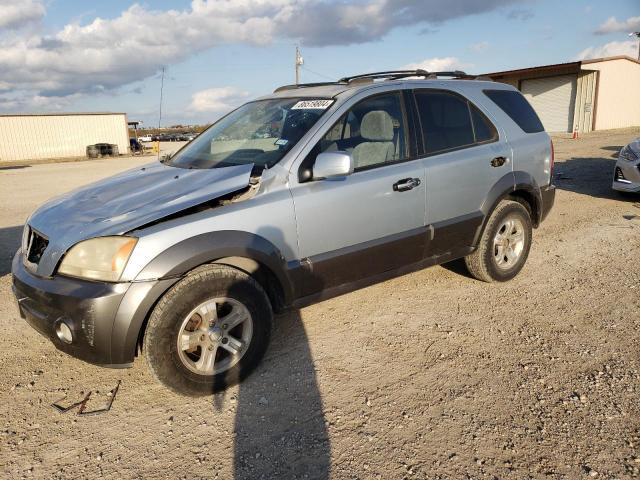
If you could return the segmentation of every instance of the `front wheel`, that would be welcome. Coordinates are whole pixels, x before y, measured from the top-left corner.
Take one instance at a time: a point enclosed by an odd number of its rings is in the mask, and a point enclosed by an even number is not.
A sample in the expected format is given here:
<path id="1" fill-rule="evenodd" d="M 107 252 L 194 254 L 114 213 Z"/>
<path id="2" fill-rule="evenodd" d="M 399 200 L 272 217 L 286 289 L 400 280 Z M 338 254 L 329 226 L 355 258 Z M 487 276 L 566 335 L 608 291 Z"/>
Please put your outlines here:
<path id="1" fill-rule="evenodd" d="M 220 265 L 206 265 L 195 270 L 175 285 L 164 295 L 151 314 L 147 325 L 143 342 L 143 352 L 150 370 L 159 381 L 177 393 L 194 396 L 211 394 L 222 390 L 242 380 L 255 368 L 263 356 L 269 342 L 272 319 L 271 305 L 263 288 L 249 275 L 231 267 Z"/>
<path id="2" fill-rule="evenodd" d="M 532 237 L 532 224 L 529 212 L 525 206 L 516 201 L 504 200 L 499 203 L 490 216 L 476 250 L 465 258 L 465 263 L 472 276 L 479 280 L 487 282 L 503 282 L 514 278 L 524 266 L 530 250 Z"/>

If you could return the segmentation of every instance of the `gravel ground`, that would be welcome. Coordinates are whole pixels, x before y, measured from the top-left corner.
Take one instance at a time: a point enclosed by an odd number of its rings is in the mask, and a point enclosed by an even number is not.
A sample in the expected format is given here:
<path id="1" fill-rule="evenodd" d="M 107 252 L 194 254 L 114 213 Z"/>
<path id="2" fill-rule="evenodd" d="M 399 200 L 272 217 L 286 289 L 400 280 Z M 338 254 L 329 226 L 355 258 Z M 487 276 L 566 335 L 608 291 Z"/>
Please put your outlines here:
<path id="1" fill-rule="evenodd" d="M 580 140 L 555 138 L 559 189 L 554 210 L 534 236 L 532 252 L 523 273 L 507 284 L 489 285 L 469 279 L 459 262 L 407 275 L 282 316 L 276 323 L 272 344 L 261 367 L 244 384 L 211 398 L 191 399 L 174 395 L 153 381 L 141 358 L 129 370 L 109 370 L 85 364 L 60 353 L 19 319 L 10 289 L 9 260 L 19 243 L 21 225 L 35 207 L 49 197 L 148 159 L 119 159 L 0 170 L 0 327 L 4 333 L 0 338 L 0 477 L 7 478 L 333 478 L 339 479 L 536 478 L 628 478 L 640 476 L 640 357 L 638 346 L 640 291 L 640 198 L 621 198 L 609 189 L 616 149 L 640 134 L 640 128 L 584 135 Z M 119 379 L 123 381 L 110 413 L 94 416 L 60 415 L 49 405 L 61 397 L 78 401 L 87 390 L 100 391 L 91 407 L 96 409 Z"/>

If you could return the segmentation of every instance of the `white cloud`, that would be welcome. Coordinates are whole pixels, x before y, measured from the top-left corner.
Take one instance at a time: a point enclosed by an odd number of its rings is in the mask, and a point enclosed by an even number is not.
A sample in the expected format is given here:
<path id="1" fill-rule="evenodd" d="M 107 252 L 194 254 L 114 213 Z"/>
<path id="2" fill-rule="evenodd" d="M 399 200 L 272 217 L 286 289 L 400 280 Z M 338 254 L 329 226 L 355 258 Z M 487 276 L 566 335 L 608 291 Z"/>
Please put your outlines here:
<path id="1" fill-rule="evenodd" d="M 405 66 L 401 68 L 411 70 L 420 69 L 432 72 L 443 71 L 461 70 L 472 65 L 461 63 L 459 59 L 455 57 L 433 57 L 435 58 L 426 59 L 422 61 L 405 65 Z"/>
<path id="2" fill-rule="evenodd" d="M 640 30 L 640 15 L 635 17 L 631 17 L 623 21 L 618 21 L 615 17 L 611 17 L 604 22 L 595 32 L 597 34 L 605 34 L 621 32 L 631 33 L 631 32 Z"/>
<path id="3" fill-rule="evenodd" d="M 50 34 L 21 31 L 21 35 L 0 35 L 0 84 L 26 95 L 61 98 L 78 93 L 93 94 L 113 91 L 125 85 L 148 78 L 157 73 L 161 66 L 181 62 L 198 53 L 219 45 L 234 43 L 265 45 L 277 39 L 295 39 L 306 45 L 320 46 L 353 44 L 379 40 L 393 29 L 416 25 L 428 27 L 450 20 L 523 3 L 527 0 L 461 0 L 455 3 L 448 0 L 356 0 L 350 3 L 319 0 L 192 0 L 190 7 L 180 10 L 154 10 L 136 3 L 112 19 L 96 18 L 87 23 L 77 20 Z M 44 0 L 0 0 L 0 27 L 17 28 L 44 15 Z"/>
<path id="4" fill-rule="evenodd" d="M 27 24 L 41 19 L 45 14 L 46 10 L 41 0 L 0 0 L 0 29 L 14 29 L 19 28 Z"/>
<path id="5" fill-rule="evenodd" d="M 633 40 L 621 41 L 620 42 L 614 41 L 601 46 L 589 47 L 579 53 L 576 58 L 580 60 L 606 57 L 611 56 L 626 55 L 632 58 L 637 58 L 638 52 L 638 42 Z"/>
<path id="6" fill-rule="evenodd" d="M 238 106 L 250 93 L 240 90 L 234 87 L 217 87 L 195 92 L 192 96 L 192 100 L 189 106 L 189 110 L 193 112 L 223 112 L 228 111 Z"/>
<path id="7" fill-rule="evenodd" d="M 479 53 L 480 53 L 486 50 L 489 46 L 489 42 L 485 41 L 483 41 L 473 44 L 469 47 L 472 51 Z"/>
<path id="8" fill-rule="evenodd" d="M 514 9 L 507 13 L 507 18 L 511 20 L 516 20 L 525 21 L 533 18 L 534 14 L 532 10 L 524 8 L 520 8 L 518 9 Z"/>

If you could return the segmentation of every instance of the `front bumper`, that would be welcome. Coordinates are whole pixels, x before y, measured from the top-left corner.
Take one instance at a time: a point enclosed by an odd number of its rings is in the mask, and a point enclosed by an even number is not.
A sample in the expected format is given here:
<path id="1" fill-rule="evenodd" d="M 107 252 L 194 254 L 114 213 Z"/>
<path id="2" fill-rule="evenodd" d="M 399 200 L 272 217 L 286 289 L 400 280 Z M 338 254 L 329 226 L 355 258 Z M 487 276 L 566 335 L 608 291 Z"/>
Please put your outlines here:
<path id="1" fill-rule="evenodd" d="M 13 291 L 17 299 L 20 315 L 27 323 L 53 343 L 56 348 L 77 358 L 95 364 L 108 367 L 121 368 L 130 366 L 134 359 L 139 331 L 150 310 L 161 295 L 176 280 L 132 283 L 110 283 L 89 281 L 61 276 L 46 278 L 35 276 L 24 267 L 20 251 L 15 256 L 12 263 Z M 69 344 L 59 339 L 55 329 L 57 322 L 65 322 L 72 332 L 73 341 Z"/>
<path id="2" fill-rule="evenodd" d="M 616 163 L 612 185 L 613 190 L 625 192 L 640 192 L 640 160 L 633 162 L 619 159 Z"/>

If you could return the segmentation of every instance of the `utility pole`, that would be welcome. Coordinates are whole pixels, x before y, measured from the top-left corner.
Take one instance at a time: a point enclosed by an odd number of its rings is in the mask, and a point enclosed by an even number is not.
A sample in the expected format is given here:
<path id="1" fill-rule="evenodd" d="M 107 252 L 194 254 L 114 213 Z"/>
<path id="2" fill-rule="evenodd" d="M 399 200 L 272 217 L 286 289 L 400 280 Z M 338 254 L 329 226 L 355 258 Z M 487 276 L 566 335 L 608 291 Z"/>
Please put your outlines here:
<path id="1" fill-rule="evenodd" d="M 304 63 L 303 57 L 302 57 L 298 46 L 296 44 L 295 55 L 295 84 L 298 85 L 299 83 L 300 76 L 299 72 L 300 66 L 302 66 Z"/>
<path id="2" fill-rule="evenodd" d="M 160 101 L 159 108 L 159 113 L 158 130 L 160 130 L 161 126 L 162 111 L 163 91 L 164 75 L 165 71 L 165 67 L 163 65 L 162 69 L 161 76 Z M 160 143 L 158 139 L 156 146 L 157 146 L 157 151 L 158 161 L 160 157 Z"/>
<path id="3" fill-rule="evenodd" d="M 165 67 L 163 65 L 161 73 L 161 80 L 160 97 L 159 112 L 159 116 L 158 129 L 160 129 L 161 125 L 162 110 L 163 92 L 164 75 L 165 71 Z"/>
<path id="4" fill-rule="evenodd" d="M 640 62 L 640 31 L 636 31 L 629 34 L 629 36 L 634 36 L 638 38 L 638 59 Z"/>

